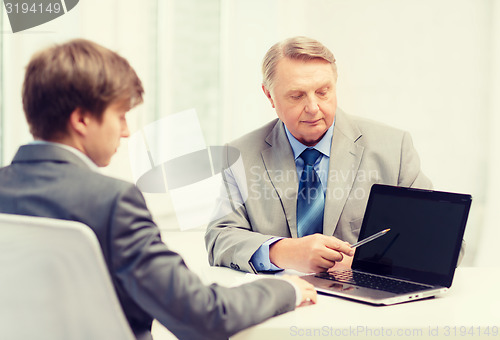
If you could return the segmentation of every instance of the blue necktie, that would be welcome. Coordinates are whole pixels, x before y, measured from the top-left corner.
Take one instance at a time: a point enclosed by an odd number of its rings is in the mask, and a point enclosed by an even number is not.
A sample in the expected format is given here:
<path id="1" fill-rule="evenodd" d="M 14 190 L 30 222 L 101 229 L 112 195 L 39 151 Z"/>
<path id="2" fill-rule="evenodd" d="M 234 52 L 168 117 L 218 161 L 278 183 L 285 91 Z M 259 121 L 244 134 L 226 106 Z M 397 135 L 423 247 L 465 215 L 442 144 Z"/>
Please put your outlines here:
<path id="1" fill-rule="evenodd" d="M 312 149 L 307 149 L 302 152 L 300 156 L 304 161 L 304 168 L 300 179 L 297 202 L 297 225 L 298 237 L 301 237 L 316 233 L 322 233 L 323 227 L 324 199 L 325 200 L 324 194 L 319 176 L 314 169 L 314 164 L 321 154 L 318 150 Z"/>

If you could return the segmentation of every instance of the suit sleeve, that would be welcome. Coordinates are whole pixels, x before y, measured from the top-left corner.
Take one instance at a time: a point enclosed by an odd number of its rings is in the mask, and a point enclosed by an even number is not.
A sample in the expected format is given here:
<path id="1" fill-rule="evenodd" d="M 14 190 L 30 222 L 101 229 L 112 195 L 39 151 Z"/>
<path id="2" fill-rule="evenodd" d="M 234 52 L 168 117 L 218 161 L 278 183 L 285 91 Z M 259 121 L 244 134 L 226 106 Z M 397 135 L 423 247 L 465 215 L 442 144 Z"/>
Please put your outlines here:
<path id="1" fill-rule="evenodd" d="M 432 182 L 425 176 L 421 170 L 420 159 L 413 145 L 412 139 L 409 133 L 405 132 L 403 135 L 401 149 L 400 169 L 398 181 L 398 186 L 428 189 L 432 189 Z"/>
<path id="2" fill-rule="evenodd" d="M 295 292 L 292 285 L 282 280 L 264 279 L 233 288 L 222 287 L 217 285 L 204 286 L 196 275 L 190 272 L 179 255 L 169 249 L 161 240 L 159 230 L 152 220 L 141 193 L 136 187 L 132 186 L 118 197 L 113 211 L 111 225 L 112 273 L 127 294 L 146 312 L 158 320 L 180 339 L 208 338 L 212 339 L 225 338 L 243 329 L 263 321 L 270 317 L 295 309 Z"/>
<path id="3" fill-rule="evenodd" d="M 257 268 L 253 268 L 251 264 L 251 259 L 255 252 L 267 241 L 276 236 L 274 235 L 267 235 L 253 230 L 247 210 L 247 202 L 251 188 L 248 184 L 244 166 L 241 160 L 232 162 L 229 159 L 230 157 L 226 155 L 222 173 L 222 182 L 220 192 L 214 214 L 207 227 L 205 238 L 205 242 L 208 254 L 208 258 L 210 265 L 217 266 L 225 266 L 233 269 L 251 272 L 255 272 Z"/>

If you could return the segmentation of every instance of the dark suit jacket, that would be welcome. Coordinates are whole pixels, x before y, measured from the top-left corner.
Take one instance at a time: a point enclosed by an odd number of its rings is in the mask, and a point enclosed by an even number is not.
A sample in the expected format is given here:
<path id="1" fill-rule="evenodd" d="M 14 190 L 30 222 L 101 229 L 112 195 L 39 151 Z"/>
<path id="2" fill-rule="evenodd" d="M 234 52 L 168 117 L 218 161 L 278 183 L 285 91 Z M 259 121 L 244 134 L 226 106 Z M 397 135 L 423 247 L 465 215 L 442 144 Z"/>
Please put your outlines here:
<path id="1" fill-rule="evenodd" d="M 153 318 L 157 319 L 178 337 L 188 339 L 223 338 L 275 315 L 295 309 L 295 293 L 293 287 L 287 282 L 272 279 L 262 280 L 235 288 L 228 288 L 212 285 L 208 287 L 202 284 L 196 275 L 190 272 L 179 255 L 169 250 L 160 238 L 159 230 L 153 221 L 140 191 L 132 184 L 105 176 L 91 170 L 79 157 L 67 150 L 54 145 L 26 145 L 19 149 L 11 165 L 0 169 L 0 212 L 14 214 L 49 217 L 82 222 L 90 227 L 97 236 L 115 288 L 126 316 L 138 339 L 151 339 L 150 331 Z"/>

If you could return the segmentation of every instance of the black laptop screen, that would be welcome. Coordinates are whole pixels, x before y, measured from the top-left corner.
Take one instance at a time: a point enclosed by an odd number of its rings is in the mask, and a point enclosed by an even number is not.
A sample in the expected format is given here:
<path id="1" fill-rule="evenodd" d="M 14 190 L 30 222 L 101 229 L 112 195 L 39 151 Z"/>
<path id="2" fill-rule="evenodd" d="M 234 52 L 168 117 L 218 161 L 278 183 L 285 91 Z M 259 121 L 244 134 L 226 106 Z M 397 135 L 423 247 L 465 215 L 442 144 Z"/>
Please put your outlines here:
<path id="1" fill-rule="evenodd" d="M 353 265 L 353 269 L 359 269 L 377 274 L 393 276 L 410 280 L 445 286 L 450 286 L 458 257 L 471 201 L 470 195 L 458 194 L 375 185 L 372 189 L 359 238 L 360 240 L 387 228 L 391 229 L 387 234 L 357 249 Z"/>

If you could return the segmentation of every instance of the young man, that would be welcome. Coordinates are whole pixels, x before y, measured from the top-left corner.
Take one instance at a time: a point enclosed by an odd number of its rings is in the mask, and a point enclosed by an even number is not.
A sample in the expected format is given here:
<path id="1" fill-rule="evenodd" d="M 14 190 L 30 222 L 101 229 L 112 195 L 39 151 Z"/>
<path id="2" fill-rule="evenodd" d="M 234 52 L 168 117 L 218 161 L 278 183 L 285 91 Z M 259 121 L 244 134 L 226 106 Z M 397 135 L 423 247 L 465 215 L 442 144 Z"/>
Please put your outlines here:
<path id="1" fill-rule="evenodd" d="M 140 80 L 126 60 L 110 50 L 86 40 L 74 40 L 42 51 L 34 56 L 27 67 L 23 89 L 23 104 L 26 117 L 35 141 L 20 147 L 10 166 L 0 169 L 0 212 L 6 213 L 48 217 L 83 222 L 95 232 L 99 241 L 115 288 L 128 321 L 138 339 L 151 339 L 150 331 L 153 318 L 157 319 L 178 337 L 188 339 L 223 338 L 275 315 L 289 311 L 306 301 L 316 301 L 316 293 L 313 287 L 297 277 L 290 277 L 285 280 L 265 279 L 234 288 L 226 288 L 215 285 L 204 286 L 197 277 L 187 269 L 181 257 L 166 247 L 139 191 L 134 185 L 102 175 L 94 171 L 98 167 L 107 166 L 119 145 L 120 139 L 129 135 L 125 114 L 128 110 L 142 102 L 143 88 Z"/>

